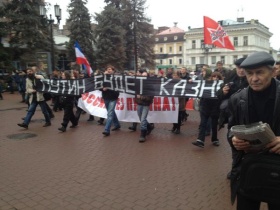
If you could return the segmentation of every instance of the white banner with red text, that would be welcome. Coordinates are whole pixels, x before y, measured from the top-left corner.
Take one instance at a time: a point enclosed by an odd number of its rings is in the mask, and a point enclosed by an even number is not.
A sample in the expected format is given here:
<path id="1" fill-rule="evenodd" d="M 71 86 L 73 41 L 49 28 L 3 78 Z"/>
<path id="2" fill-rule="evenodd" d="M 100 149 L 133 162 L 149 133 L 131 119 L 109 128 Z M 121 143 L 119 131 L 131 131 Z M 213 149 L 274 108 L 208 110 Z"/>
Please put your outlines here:
<path id="1" fill-rule="evenodd" d="M 147 118 L 150 123 L 177 123 L 178 119 L 178 108 L 179 106 L 177 97 L 154 97 L 154 102 L 150 106 L 150 110 Z M 98 117 L 107 118 L 107 113 L 101 91 L 98 90 L 82 94 L 82 96 L 78 102 L 78 106 L 85 111 L 90 114 Z M 119 121 L 130 122 L 140 122 L 137 114 L 137 105 L 135 102 L 135 96 L 123 93 L 120 93 L 116 106 L 115 110 Z"/>

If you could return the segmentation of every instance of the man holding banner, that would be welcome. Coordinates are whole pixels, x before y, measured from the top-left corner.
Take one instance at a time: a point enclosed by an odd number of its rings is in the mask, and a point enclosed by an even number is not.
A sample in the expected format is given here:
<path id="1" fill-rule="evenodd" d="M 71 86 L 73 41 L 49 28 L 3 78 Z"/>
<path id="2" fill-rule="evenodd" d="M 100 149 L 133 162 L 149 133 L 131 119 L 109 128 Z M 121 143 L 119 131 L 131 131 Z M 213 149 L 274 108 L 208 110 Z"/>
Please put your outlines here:
<path id="1" fill-rule="evenodd" d="M 105 106 L 107 110 L 107 118 L 104 131 L 102 134 L 105 136 L 109 136 L 110 134 L 110 130 L 112 122 L 114 124 L 114 128 L 111 130 L 114 131 L 121 129 L 119 128 L 121 127 L 116 114 L 115 109 L 117 101 L 119 96 L 119 92 L 112 90 L 109 89 L 105 87 L 101 88 L 100 91 L 102 91 L 102 97 L 104 100 Z M 106 68 L 105 74 L 109 74 L 113 75 L 114 73 L 114 68 L 112 65 L 108 65 Z M 109 82 L 111 81 L 107 81 L 105 82 Z"/>
<path id="2" fill-rule="evenodd" d="M 138 95 L 137 93 L 136 98 L 137 108 L 137 112 L 140 122 L 140 126 L 141 132 L 139 140 L 140 143 L 142 143 L 146 141 L 146 135 L 147 135 L 152 131 L 153 127 L 147 120 L 147 117 L 149 112 L 150 106 L 153 102 L 153 96 L 148 96 Z M 143 76 L 147 77 L 148 75 L 146 71 L 139 73 L 139 76 Z"/>

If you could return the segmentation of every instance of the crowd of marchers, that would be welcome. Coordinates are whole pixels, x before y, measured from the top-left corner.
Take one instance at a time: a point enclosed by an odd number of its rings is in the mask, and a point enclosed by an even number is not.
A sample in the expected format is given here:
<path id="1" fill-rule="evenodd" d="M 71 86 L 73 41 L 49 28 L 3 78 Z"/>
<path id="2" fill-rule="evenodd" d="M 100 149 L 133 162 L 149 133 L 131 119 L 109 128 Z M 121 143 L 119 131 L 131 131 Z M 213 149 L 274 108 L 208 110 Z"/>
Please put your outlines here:
<path id="1" fill-rule="evenodd" d="M 147 70 L 141 69 L 137 72 L 131 71 L 126 72 L 127 75 L 134 75 L 146 77 L 162 77 L 186 80 L 190 83 L 195 80 L 224 80 L 215 97 L 211 98 L 203 98 L 197 99 L 200 116 L 197 139 L 192 142 L 193 145 L 200 148 L 204 148 L 206 136 L 211 136 L 211 144 L 216 147 L 220 145 L 218 137 L 218 132 L 226 123 L 229 131 L 226 137 L 232 150 L 232 170 L 227 174 L 227 178 L 231 180 L 232 198 L 233 202 L 237 196 L 237 210 L 259 209 L 260 204 L 263 200 L 248 196 L 239 191 L 240 167 L 244 158 L 247 155 L 251 145 L 246 141 L 231 134 L 230 129 L 233 125 L 249 124 L 261 121 L 269 124 L 276 137 L 272 142 L 267 145 L 265 149 L 271 153 L 280 154 L 280 114 L 278 110 L 280 98 L 280 62 L 276 62 L 269 53 L 262 52 L 257 52 L 246 57 L 235 60 L 235 68 L 231 70 L 223 67 L 223 63 L 219 61 L 216 65 L 216 69 L 212 70 L 208 65 L 203 65 L 199 72 L 190 72 L 184 67 L 178 70 L 170 68 L 166 69 L 159 69 L 157 75 L 151 75 Z M 19 92 L 22 98 L 22 102 L 26 102 L 28 106 L 26 115 L 18 126 L 28 129 L 31 119 L 35 112 L 38 105 L 40 106 L 45 119 L 44 127 L 51 126 L 51 120 L 54 116 L 54 112 L 60 111 L 64 111 L 62 122 L 58 130 L 62 132 L 66 132 L 67 128 L 74 128 L 78 126 L 80 116 L 84 111 L 76 105 L 79 97 L 66 95 L 53 95 L 50 99 L 44 93 L 36 91 L 36 79 L 48 78 L 41 65 L 38 65 L 28 69 L 20 75 L 22 84 L 19 85 Z M 119 97 L 119 92 L 104 87 L 100 89 L 107 113 L 107 119 L 99 118 L 98 123 L 104 126 L 103 137 L 111 136 L 111 131 L 116 131 L 121 129 L 121 125 L 115 112 L 115 108 Z M 140 123 L 133 122 L 129 128 L 132 132 L 137 130 L 137 124 L 139 124 L 140 130 L 139 142 L 142 143 L 147 140 L 147 136 L 151 133 L 155 126 L 153 123 L 148 122 L 149 108 L 153 101 L 154 96 L 136 94 L 135 99 L 137 106 L 137 112 Z M 175 134 L 181 134 L 181 126 L 188 115 L 186 111 L 186 104 L 190 98 L 183 97 L 178 99 L 179 103 L 178 116 L 178 121 L 172 125 L 170 131 Z M 68 79 L 68 80 L 87 77 L 80 71 L 79 66 L 68 71 L 61 71 L 55 68 L 49 78 L 56 79 Z M 118 74 L 113 65 L 107 65 L 103 71 L 96 70 L 92 76 L 99 74 Z M 280 209 L 280 203 L 267 200 L 269 210 Z M 52 110 L 46 101 L 51 100 L 53 107 Z M 89 115 L 88 121 L 93 121 L 95 116 Z M 2 93 L 0 99 L 3 99 Z"/>

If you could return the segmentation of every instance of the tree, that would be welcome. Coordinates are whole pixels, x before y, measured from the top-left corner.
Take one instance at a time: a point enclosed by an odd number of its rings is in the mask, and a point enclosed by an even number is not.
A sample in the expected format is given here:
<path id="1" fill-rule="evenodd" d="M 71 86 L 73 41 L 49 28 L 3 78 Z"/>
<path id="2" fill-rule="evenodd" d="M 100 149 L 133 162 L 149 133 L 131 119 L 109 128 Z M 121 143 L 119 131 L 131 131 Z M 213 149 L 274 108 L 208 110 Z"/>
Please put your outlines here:
<path id="1" fill-rule="evenodd" d="M 127 43 L 126 47 L 127 51 L 126 51 L 129 61 L 134 60 L 134 64 L 137 63 L 139 68 L 140 64 L 137 62 L 141 61 L 141 64 L 146 67 L 153 68 L 155 64 L 154 60 L 155 56 L 153 48 L 154 48 L 154 36 L 153 27 L 150 23 L 151 20 L 145 16 L 145 6 L 146 0 L 125 0 L 122 6 L 126 17 L 125 20 L 126 32 L 127 30 L 126 37 Z M 135 56 L 137 60 L 135 62 Z"/>
<path id="2" fill-rule="evenodd" d="M 94 59 L 93 52 L 94 54 L 93 46 L 94 42 L 93 33 L 90 19 L 91 20 L 89 12 L 86 6 L 87 0 L 71 0 L 70 4 L 68 6 L 69 18 L 67 22 L 69 25 L 69 29 L 70 33 L 69 37 L 70 39 L 68 45 L 67 45 L 69 57 L 72 60 L 76 60 L 76 58 L 74 46 L 76 40 L 79 44 L 83 53 L 86 57 L 91 65 L 95 64 L 94 63 Z"/>
<path id="3" fill-rule="evenodd" d="M 123 19 L 122 12 L 113 5 L 107 5 L 101 13 L 102 14 L 96 14 L 95 20 L 97 21 L 97 25 L 94 31 L 96 43 L 96 60 L 98 64 L 99 68 L 105 67 L 105 65 L 109 64 L 114 65 L 117 69 L 122 70 L 124 69 L 124 65 L 126 61 L 125 48 L 125 31 L 123 27 Z"/>
<path id="4" fill-rule="evenodd" d="M 150 19 L 145 16 L 145 0 L 106 0 L 104 2 L 122 12 L 122 26 L 125 31 L 125 43 L 126 61 L 124 65 L 126 69 L 132 69 L 136 64 L 138 69 L 140 63 L 146 67 L 154 68 L 155 64 L 154 60 L 155 56 L 153 48 L 154 48 L 154 38 L 153 27 L 150 23 Z"/>
<path id="5" fill-rule="evenodd" d="M 9 35 L 10 39 L 9 43 L 14 52 L 13 59 L 28 60 L 35 60 L 35 52 L 38 50 L 45 50 L 50 49 L 51 40 L 49 34 L 48 28 L 44 24 L 39 14 L 39 5 L 43 3 L 37 0 L 13 0 L 3 4 L 3 10 L 0 14 L 3 22 L 5 22 L 4 33 Z"/>

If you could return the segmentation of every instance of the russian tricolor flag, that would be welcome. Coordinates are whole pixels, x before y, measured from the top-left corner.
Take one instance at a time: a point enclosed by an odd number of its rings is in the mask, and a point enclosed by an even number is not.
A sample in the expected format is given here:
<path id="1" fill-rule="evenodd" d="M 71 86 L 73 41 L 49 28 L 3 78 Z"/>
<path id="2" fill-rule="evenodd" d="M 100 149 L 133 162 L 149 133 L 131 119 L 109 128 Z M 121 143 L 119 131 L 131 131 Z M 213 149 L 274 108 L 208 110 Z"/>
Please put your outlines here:
<path id="1" fill-rule="evenodd" d="M 93 71 L 87 59 L 82 52 L 80 47 L 77 41 L 75 41 L 75 46 L 76 62 L 78 64 L 82 64 L 86 67 L 88 76 L 90 76 L 93 72 Z"/>

